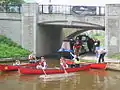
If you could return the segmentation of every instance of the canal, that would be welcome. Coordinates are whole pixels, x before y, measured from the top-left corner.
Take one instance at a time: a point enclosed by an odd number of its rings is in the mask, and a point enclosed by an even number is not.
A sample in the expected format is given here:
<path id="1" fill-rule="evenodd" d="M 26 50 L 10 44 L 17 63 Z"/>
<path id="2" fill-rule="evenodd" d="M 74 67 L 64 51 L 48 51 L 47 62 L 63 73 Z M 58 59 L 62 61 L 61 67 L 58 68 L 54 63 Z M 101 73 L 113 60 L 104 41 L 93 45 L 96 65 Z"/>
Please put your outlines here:
<path id="1" fill-rule="evenodd" d="M 62 77 L 55 77 L 59 75 L 54 75 L 51 77 L 50 77 L 51 75 L 48 75 L 49 78 L 40 78 L 39 79 L 40 75 L 21 75 L 16 71 L 0 73 L 0 90 L 119 90 L 120 78 L 120 72 L 111 71 L 99 70 L 93 70 L 93 69 L 89 71 L 83 71 L 75 73 L 67 74 L 61 74 L 60 76 Z M 54 67 L 59 66 L 59 60 L 54 60 L 48 59 L 50 60 L 47 60 L 49 67 Z"/>

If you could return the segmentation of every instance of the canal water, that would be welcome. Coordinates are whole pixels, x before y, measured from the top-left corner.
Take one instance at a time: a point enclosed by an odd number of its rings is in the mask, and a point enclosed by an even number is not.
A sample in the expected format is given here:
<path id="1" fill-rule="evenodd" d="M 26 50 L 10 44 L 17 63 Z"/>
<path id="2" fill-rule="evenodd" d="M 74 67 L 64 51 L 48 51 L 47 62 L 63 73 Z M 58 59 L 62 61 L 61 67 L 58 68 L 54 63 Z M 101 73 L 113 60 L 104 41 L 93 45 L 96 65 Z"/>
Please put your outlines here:
<path id="1" fill-rule="evenodd" d="M 120 89 L 119 83 L 120 85 L 120 72 L 111 71 L 99 70 L 91 69 L 93 70 L 87 71 L 82 71 L 75 73 L 68 74 L 54 75 L 49 75 L 44 78 L 45 77 L 40 78 L 39 79 L 40 75 L 21 75 L 16 71 L 0 73 L 0 90 L 120 90 L 119 87 Z M 59 66 L 59 60 L 49 60 L 51 59 L 47 60 L 49 67 L 54 67 Z"/>

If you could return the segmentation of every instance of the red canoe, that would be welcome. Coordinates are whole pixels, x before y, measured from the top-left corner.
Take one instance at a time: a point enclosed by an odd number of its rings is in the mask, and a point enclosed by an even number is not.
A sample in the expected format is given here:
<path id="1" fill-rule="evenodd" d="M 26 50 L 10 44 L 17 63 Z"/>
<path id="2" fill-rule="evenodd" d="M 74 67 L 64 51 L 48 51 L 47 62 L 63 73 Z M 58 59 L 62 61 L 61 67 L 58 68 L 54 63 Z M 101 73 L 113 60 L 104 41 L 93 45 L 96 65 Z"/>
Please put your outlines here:
<path id="1" fill-rule="evenodd" d="M 90 64 L 90 67 L 93 69 L 106 69 L 107 63 L 94 63 Z"/>
<path id="2" fill-rule="evenodd" d="M 33 67 L 38 65 L 38 63 L 26 63 L 28 64 L 23 64 L 18 66 L 8 65 L 0 65 L 0 71 L 17 71 L 19 67 L 24 66 Z"/>
<path id="3" fill-rule="evenodd" d="M 18 70 L 18 66 L 8 65 L 0 65 L 0 71 L 13 71 Z"/>
<path id="4" fill-rule="evenodd" d="M 45 74 L 45 73 L 48 74 L 58 74 L 65 73 L 65 71 L 61 69 L 52 68 L 48 69 L 50 68 L 44 70 L 46 72 L 44 73 L 43 71 L 42 69 L 30 68 L 28 68 L 20 67 L 18 70 L 20 74 L 40 74 L 38 75 L 42 74 Z M 82 71 L 89 70 L 90 69 L 90 65 L 84 65 L 86 66 L 82 66 L 78 68 L 67 68 L 66 71 L 67 73 L 74 72 Z"/>
<path id="5" fill-rule="evenodd" d="M 106 69 L 107 63 L 89 63 L 90 64 L 90 68 L 95 69 Z M 66 60 L 66 62 L 68 65 L 73 64 L 74 64 L 74 62 L 70 60 Z M 85 63 L 81 62 L 81 65 L 88 64 L 88 63 L 87 63 L 83 62 Z"/>

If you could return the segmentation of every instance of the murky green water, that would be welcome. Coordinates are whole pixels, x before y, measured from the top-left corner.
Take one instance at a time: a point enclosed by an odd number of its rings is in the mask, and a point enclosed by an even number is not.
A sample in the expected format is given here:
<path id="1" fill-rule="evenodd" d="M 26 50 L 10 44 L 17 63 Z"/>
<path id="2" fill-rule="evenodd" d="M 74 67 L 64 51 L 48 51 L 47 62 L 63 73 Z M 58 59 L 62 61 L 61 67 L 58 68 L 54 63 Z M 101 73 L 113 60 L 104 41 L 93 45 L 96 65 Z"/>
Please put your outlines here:
<path id="1" fill-rule="evenodd" d="M 57 77 L 60 75 L 55 75 L 51 76 L 51 75 L 46 76 L 51 78 L 44 78 L 40 79 L 39 76 L 40 75 L 20 75 L 17 71 L 11 72 L 1 73 L 0 78 L 0 90 L 120 90 L 120 72 L 107 71 L 101 70 L 91 70 L 89 71 L 85 71 L 74 73 L 67 75 L 65 74 L 61 74 L 61 77 Z M 48 60 L 48 63 L 50 67 L 53 67 L 58 66 L 59 62 L 58 60 Z"/>

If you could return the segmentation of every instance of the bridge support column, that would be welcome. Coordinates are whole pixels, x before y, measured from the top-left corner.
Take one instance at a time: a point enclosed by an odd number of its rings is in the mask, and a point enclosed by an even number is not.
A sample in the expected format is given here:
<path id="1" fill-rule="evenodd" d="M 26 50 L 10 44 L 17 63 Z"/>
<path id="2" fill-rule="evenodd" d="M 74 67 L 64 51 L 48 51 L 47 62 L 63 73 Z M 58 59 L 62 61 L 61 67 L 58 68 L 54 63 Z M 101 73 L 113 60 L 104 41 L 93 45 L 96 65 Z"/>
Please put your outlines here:
<path id="1" fill-rule="evenodd" d="M 106 15 L 105 18 L 105 33 L 106 39 L 105 37 L 106 41 L 105 39 L 106 43 L 106 47 L 108 51 L 108 55 L 112 55 L 116 53 L 120 52 L 120 4 L 108 4 L 107 6 L 106 4 L 106 8 L 105 12 L 106 10 L 105 15 Z"/>
<path id="2" fill-rule="evenodd" d="M 38 16 L 37 18 L 38 12 L 38 4 L 34 3 L 25 3 L 27 4 L 23 4 L 22 7 L 22 16 L 21 14 L 22 20 L 22 47 L 28 50 L 33 51 L 36 55 L 36 30 L 38 29 L 37 22 Z"/>
<path id="3" fill-rule="evenodd" d="M 37 33 L 36 37 L 37 35 L 36 42 L 36 49 L 37 47 L 36 52 L 37 56 L 49 55 L 53 53 L 56 53 L 57 51 L 61 46 L 62 40 L 62 33 L 63 35 L 62 31 L 62 27 L 60 26 L 52 26 L 44 25 L 46 26 L 39 25 L 39 29 L 37 29 L 36 35 Z"/>

